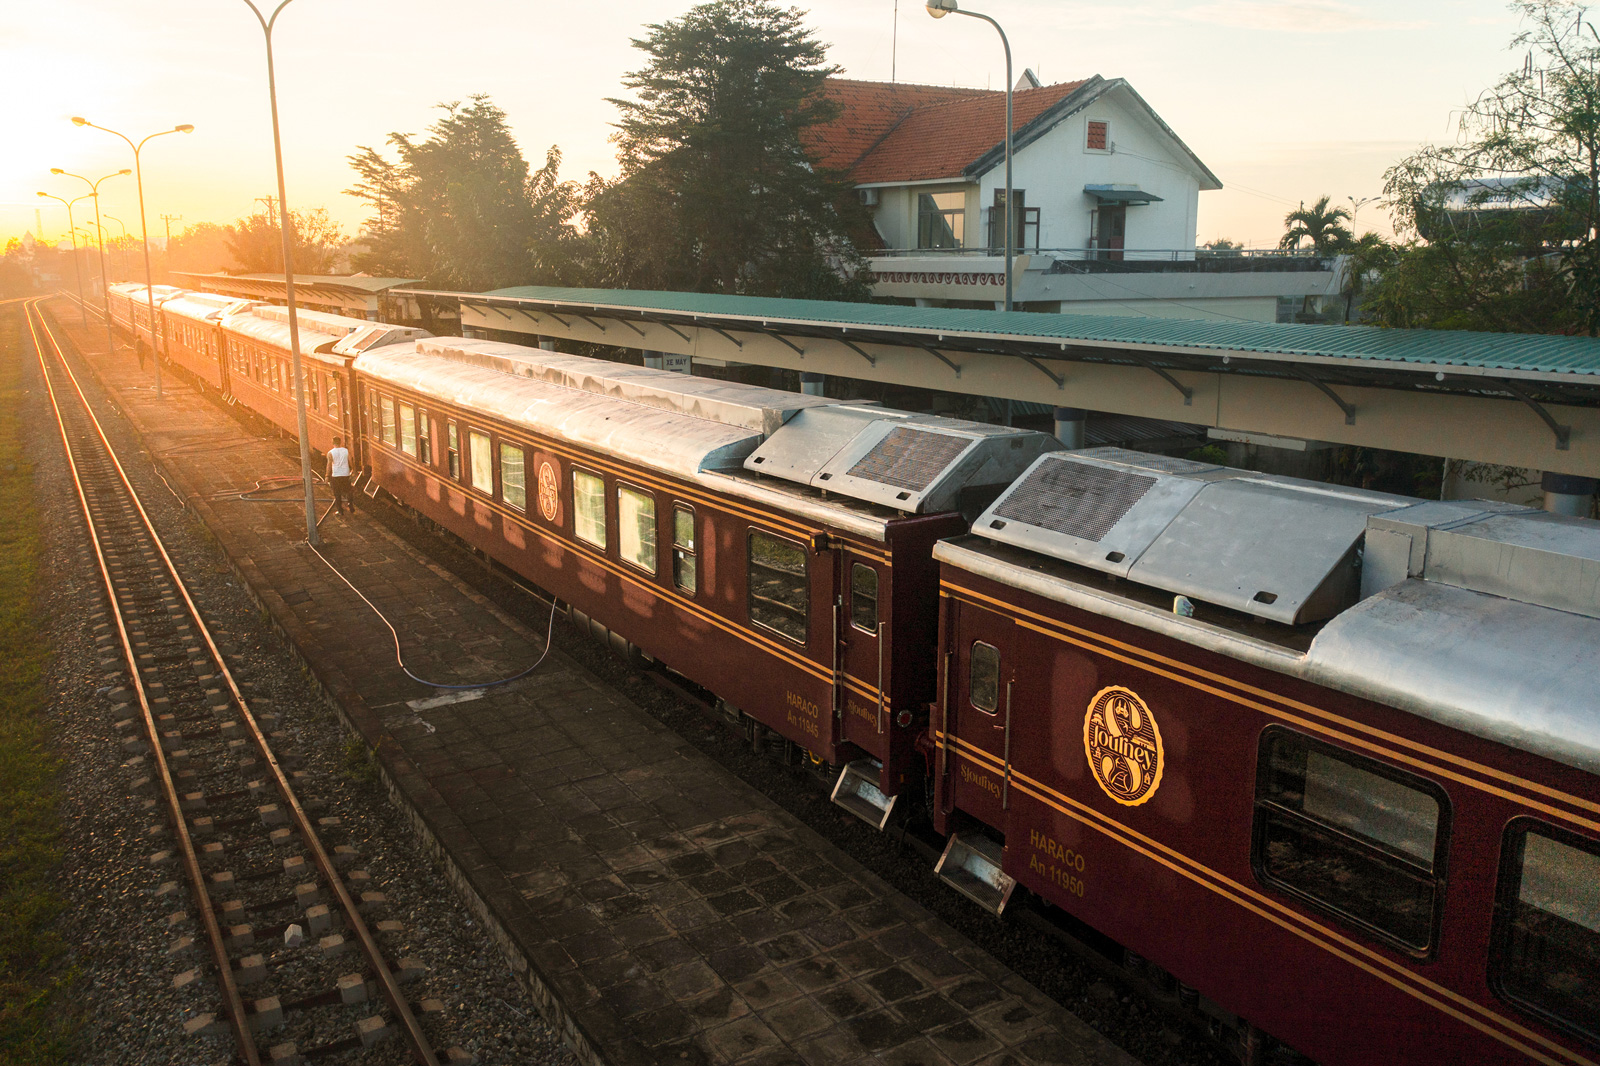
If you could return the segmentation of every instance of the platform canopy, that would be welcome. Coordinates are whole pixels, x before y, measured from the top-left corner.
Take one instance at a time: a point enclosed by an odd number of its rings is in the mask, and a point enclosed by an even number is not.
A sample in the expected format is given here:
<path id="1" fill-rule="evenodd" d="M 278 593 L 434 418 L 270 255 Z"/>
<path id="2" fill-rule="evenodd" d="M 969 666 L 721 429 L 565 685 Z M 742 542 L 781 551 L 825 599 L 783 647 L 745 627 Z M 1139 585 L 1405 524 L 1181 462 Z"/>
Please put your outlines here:
<path id="1" fill-rule="evenodd" d="M 419 279 L 370 277 L 365 275 L 310 275 L 296 274 L 295 279 L 297 303 L 312 309 L 358 317 L 374 319 L 378 317 L 382 295 L 397 287 L 415 283 Z M 174 282 L 186 288 L 250 299 L 281 303 L 286 299 L 286 287 L 283 273 L 237 275 L 173 271 Z"/>
<path id="2" fill-rule="evenodd" d="M 1600 474 L 1600 338 L 978 310 L 683 293 L 528 286 L 478 293 L 396 289 L 394 293 L 457 303 L 463 327 L 672 353 L 720 363 L 756 364 L 977 395 L 1181 421 L 1222 429 L 1413 452 L 1589 476 Z"/>

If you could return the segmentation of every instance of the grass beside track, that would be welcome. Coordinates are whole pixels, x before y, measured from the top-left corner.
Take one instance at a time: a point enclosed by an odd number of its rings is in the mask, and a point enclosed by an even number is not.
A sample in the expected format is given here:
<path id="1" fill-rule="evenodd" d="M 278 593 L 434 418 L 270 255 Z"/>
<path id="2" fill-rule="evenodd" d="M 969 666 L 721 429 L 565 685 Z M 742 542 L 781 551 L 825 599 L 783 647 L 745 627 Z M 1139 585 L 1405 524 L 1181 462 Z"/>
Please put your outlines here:
<path id="1" fill-rule="evenodd" d="M 62 945 L 50 927 L 62 904 L 50 882 L 59 858 L 55 776 L 59 766 L 42 714 L 45 703 L 43 675 L 49 652 L 37 613 L 36 594 L 41 549 L 31 470 L 23 448 L 22 404 L 25 368 L 33 357 L 21 303 L 0 307 L 0 1064 L 43 1066 L 71 1061 L 75 1015 L 68 1003 L 72 973 L 61 965 Z"/>

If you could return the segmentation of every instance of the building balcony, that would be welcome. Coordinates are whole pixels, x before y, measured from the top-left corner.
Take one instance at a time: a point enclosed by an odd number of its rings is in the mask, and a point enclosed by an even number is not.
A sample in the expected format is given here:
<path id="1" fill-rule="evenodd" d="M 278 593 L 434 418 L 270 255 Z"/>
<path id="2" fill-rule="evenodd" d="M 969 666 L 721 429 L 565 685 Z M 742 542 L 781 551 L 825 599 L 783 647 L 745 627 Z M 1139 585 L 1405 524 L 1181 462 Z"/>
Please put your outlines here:
<path id="1" fill-rule="evenodd" d="M 1345 258 L 1274 250 L 1031 248 L 1016 252 L 1013 270 L 1013 303 L 1026 310 L 1278 321 L 1284 311 L 1279 302 L 1336 297 L 1342 292 Z M 989 248 L 883 249 L 867 257 L 875 297 L 916 301 L 923 305 L 995 306 L 1004 299 L 1004 256 Z"/>

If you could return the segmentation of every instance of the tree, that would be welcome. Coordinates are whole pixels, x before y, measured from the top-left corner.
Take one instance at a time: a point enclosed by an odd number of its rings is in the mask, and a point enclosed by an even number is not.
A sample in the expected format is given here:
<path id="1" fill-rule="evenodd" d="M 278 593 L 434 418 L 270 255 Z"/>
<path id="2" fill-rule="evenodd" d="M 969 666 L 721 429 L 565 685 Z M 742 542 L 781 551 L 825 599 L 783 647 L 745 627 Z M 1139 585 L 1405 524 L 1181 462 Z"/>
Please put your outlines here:
<path id="1" fill-rule="evenodd" d="M 1351 219 L 1351 213 L 1344 207 L 1329 207 L 1330 196 L 1324 194 L 1308 209 L 1304 205 L 1288 213 L 1285 218 L 1286 232 L 1280 240 L 1280 249 L 1298 249 L 1303 241 L 1309 240 L 1316 254 L 1322 256 L 1338 254 L 1353 243 L 1354 237 L 1350 229 L 1343 224 Z"/>
<path id="2" fill-rule="evenodd" d="M 712 0 L 673 20 L 648 26 L 649 35 L 632 43 L 649 58 L 623 81 L 637 99 L 613 99 L 621 114 L 616 128 L 622 174 L 614 183 L 592 178 L 585 206 L 589 234 L 587 263 L 597 283 L 735 293 L 864 299 L 863 263 L 848 239 L 854 198 L 840 176 L 822 172 L 803 146 L 804 131 L 837 115 L 837 107 L 820 92 L 827 77 L 841 69 L 826 63 L 825 48 L 804 25 L 802 12 L 759 0 Z"/>
<path id="3" fill-rule="evenodd" d="M 340 269 L 347 241 L 338 225 L 331 220 L 325 207 L 301 211 L 291 210 L 291 234 L 295 272 L 299 274 L 331 274 Z M 227 227 L 224 241 L 237 267 L 245 273 L 283 273 L 282 236 L 275 213 L 264 210 L 239 220 Z"/>
<path id="4" fill-rule="evenodd" d="M 1480 95 L 1463 113 L 1455 144 L 1425 146 L 1386 172 L 1385 200 L 1406 243 L 1396 265 L 1377 286 L 1369 303 L 1385 324 L 1504 331 L 1590 333 L 1600 332 L 1600 36 L 1583 5 L 1567 0 L 1520 0 L 1511 6 L 1525 21 L 1510 47 L 1525 54 L 1523 65 Z"/>
<path id="5" fill-rule="evenodd" d="M 232 262 L 228 242 L 230 228 L 205 221 L 189 226 L 173 236 L 163 254 L 163 270 L 209 273 L 223 271 Z"/>
<path id="6" fill-rule="evenodd" d="M 1397 256 L 1397 249 L 1377 233 L 1366 233 L 1345 248 L 1346 260 L 1343 290 L 1345 300 L 1344 323 L 1350 325 L 1357 298 L 1361 297 L 1375 279 L 1381 278 L 1385 270 L 1392 268 Z"/>
<path id="7" fill-rule="evenodd" d="M 547 152 L 544 166 L 532 174 L 507 126 L 506 113 L 480 94 L 464 106 L 458 102 L 439 105 L 445 116 L 429 128 L 427 140 L 396 132 L 387 137 L 399 158 L 391 161 L 365 145 L 349 159 L 362 180 L 347 192 L 370 203 L 374 213 L 366 223 L 367 250 L 354 258 L 357 267 L 377 274 L 424 278 L 437 285 L 476 291 L 527 283 L 571 283 L 576 234 L 570 223 L 579 210 L 579 186 L 558 180 L 561 153 L 554 146 Z"/>

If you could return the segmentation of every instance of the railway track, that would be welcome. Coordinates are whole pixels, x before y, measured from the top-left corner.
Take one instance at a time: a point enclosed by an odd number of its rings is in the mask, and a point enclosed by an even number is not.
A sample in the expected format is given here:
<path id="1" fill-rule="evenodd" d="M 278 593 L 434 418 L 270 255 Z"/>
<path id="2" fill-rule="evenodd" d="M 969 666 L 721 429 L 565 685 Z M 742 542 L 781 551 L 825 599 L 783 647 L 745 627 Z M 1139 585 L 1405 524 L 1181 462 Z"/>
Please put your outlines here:
<path id="1" fill-rule="evenodd" d="M 398 1037 L 410 1061 L 436 1066 L 440 1060 L 401 985 L 415 972 L 408 960 L 388 960 L 379 943 L 385 923 L 368 923 L 367 911 L 382 904 L 383 895 L 366 889 L 354 849 L 324 842 L 339 831 L 338 819 L 315 817 L 316 799 L 301 797 L 308 781 L 269 708 L 252 705 L 174 564 L 69 364 L 67 354 L 35 301 L 27 306 L 27 327 L 58 427 L 108 606 L 95 634 L 106 667 L 119 667 L 126 683 L 112 693 L 112 713 L 147 813 L 160 819 L 147 834 L 158 846 L 151 863 L 181 870 L 188 893 L 174 880 L 157 891 L 173 901 L 171 954 L 186 968 L 173 981 L 213 1008 L 195 1011 L 184 1024 L 191 1033 L 234 1042 L 234 1060 L 252 1065 L 363 1058 L 367 1048 Z"/>

